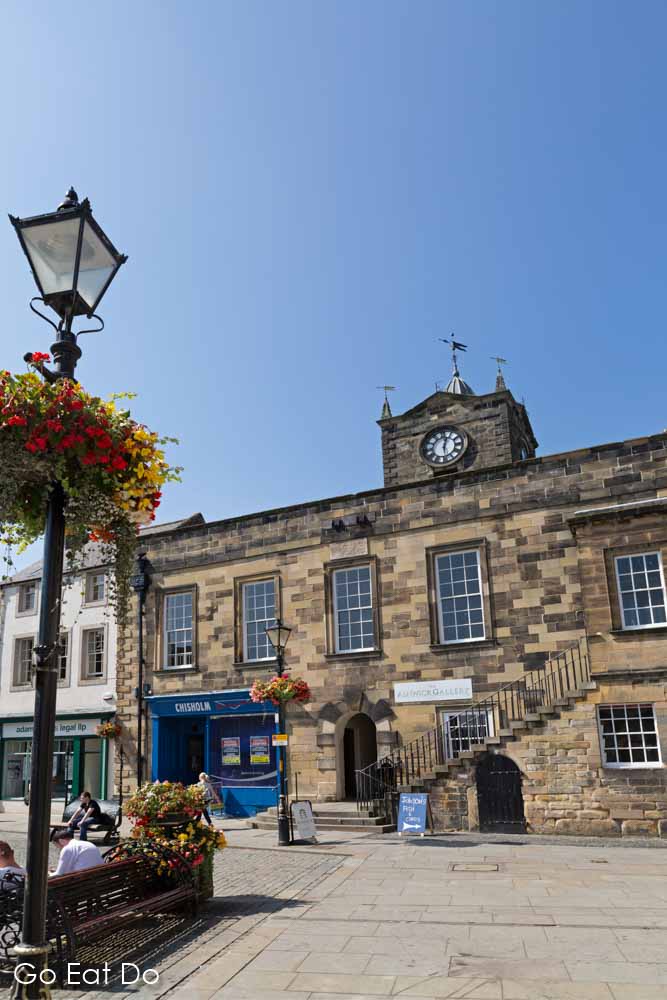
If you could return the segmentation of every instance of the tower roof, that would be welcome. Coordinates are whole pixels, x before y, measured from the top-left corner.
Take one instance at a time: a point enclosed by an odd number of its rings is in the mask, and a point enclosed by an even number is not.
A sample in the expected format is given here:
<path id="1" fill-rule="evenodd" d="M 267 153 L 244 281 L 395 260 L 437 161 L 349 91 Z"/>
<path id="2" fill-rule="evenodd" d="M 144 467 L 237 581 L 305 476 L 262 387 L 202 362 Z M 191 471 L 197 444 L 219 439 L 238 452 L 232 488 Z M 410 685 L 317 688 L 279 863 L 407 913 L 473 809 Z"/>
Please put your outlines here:
<path id="1" fill-rule="evenodd" d="M 475 395 L 475 393 L 471 386 L 461 378 L 458 368 L 455 367 L 451 378 L 444 391 L 450 393 L 460 395 Z"/>

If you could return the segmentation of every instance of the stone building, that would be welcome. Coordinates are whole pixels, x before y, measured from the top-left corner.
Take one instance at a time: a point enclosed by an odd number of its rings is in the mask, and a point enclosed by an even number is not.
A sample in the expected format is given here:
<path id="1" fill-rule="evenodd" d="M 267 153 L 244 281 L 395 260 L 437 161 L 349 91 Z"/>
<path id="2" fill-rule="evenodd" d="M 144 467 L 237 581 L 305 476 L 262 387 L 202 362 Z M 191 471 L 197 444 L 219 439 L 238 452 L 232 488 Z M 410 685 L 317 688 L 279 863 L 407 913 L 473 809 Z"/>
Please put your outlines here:
<path id="1" fill-rule="evenodd" d="M 313 701 L 288 710 L 289 773 L 298 773 L 300 795 L 322 802 L 350 798 L 360 786 L 375 800 L 382 781 L 429 791 L 437 824 L 443 828 L 530 829 L 540 831 L 658 835 L 667 824 L 663 747 L 667 736 L 667 626 L 663 561 L 667 544 L 667 433 L 542 457 L 526 410 L 498 378 L 495 391 L 477 396 L 455 368 L 451 382 L 402 415 L 392 415 L 387 402 L 380 422 L 385 485 L 364 492 L 208 523 L 201 516 L 148 529 L 141 538 L 152 576 L 145 607 L 146 754 L 154 777 L 191 780 L 202 767 L 224 782 L 230 812 L 250 813 L 274 802 L 275 762 L 268 738 L 275 725 L 271 705 L 252 706 L 247 694 L 254 678 L 268 676 L 276 665 L 263 629 L 278 616 L 292 628 L 285 662 L 292 673 L 308 680 Z M 128 755 L 136 758 L 137 633 L 133 626 L 122 636 L 119 657 L 118 708 Z"/>

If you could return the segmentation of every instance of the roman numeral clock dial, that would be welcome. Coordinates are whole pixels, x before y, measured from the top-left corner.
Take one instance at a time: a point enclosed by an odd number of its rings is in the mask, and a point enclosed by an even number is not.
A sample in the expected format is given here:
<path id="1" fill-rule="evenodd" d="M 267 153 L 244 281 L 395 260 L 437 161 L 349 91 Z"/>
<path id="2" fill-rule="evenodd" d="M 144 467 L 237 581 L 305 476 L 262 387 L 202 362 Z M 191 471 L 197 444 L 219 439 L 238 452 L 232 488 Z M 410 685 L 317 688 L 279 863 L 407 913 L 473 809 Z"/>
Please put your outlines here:
<path id="1" fill-rule="evenodd" d="M 427 434 L 424 438 L 421 445 L 421 453 L 424 460 L 434 468 L 441 468 L 450 465 L 458 460 L 464 453 L 468 445 L 468 441 L 466 433 L 452 426 L 437 428 Z"/>

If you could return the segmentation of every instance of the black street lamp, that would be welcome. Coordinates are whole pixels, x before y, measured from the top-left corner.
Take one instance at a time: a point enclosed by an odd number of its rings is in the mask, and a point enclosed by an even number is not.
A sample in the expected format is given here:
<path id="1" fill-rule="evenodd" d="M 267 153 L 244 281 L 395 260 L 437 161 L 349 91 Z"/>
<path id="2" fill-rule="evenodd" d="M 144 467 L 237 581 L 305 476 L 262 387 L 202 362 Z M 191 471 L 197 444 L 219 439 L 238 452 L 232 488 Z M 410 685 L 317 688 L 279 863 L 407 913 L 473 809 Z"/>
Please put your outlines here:
<path id="1" fill-rule="evenodd" d="M 143 782 L 144 757 L 143 746 L 143 718 L 146 689 L 150 690 L 150 686 L 144 683 L 144 623 L 145 603 L 151 579 L 147 569 L 148 563 L 146 553 L 142 552 L 137 555 L 136 573 L 131 577 L 130 583 L 138 598 L 137 624 L 138 628 L 138 681 L 136 689 L 137 707 L 137 756 L 136 769 L 137 787 L 141 786 Z"/>
<path id="2" fill-rule="evenodd" d="M 15 948 L 19 962 L 31 966 L 36 976 L 22 976 L 35 982 L 13 982 L 12 998 L 49 998 L 49 975 L 41 975 L 47 968 L 49 949 L 45 933 L 48 878 L 48 857 L 51 802 L 51 773 L 55 727 L 60 615 L 65 529 L 65 494 L 61 484 L 54 481 L 47 504 L 38 639 L 34 652 L 35 676 L 35 699 L 28 823 L 26 875 L 21 943 Z M 80 205 L 75 190 L 71 188 L 56 212 L 24 219 L 9 216 L 27 257 L 41 296 L 35 297 L 53 309 L 61 319 L 57 325 L 33 308 L 56 329 L 56 339 L 51 349 L 55 370 L 40 366 L 40 372 L 50 383 L 62 378 L 73 379 L 76 365 L 81 353 L 72 324 L 75 317 L 84 315 L 90 318 L 126 257 L 118 253 L 92 216 L 91 206 L 86 198 Z"/>
<path id="3" fill-rule="evenodd" d="M 287 811 L 286 784 L 286 771 L 287 753 L 286 748 L 279 748 L 280 753 L 279 762 L 279 776 L 280 786 L 278 812 L 278 846 L 287 846 L 291 843 L 289 817 Z M 267 627 L 265 631 L 275 651 L 278 670 L 279 675 L 283 673 L 284 665 L 284 652 L 292 629 L 283 624 L 281 620 L 277 619 L 274 625 Z M 285 717 L 284 704 L 279 702 L 279 733 L 285 733 Z"/>

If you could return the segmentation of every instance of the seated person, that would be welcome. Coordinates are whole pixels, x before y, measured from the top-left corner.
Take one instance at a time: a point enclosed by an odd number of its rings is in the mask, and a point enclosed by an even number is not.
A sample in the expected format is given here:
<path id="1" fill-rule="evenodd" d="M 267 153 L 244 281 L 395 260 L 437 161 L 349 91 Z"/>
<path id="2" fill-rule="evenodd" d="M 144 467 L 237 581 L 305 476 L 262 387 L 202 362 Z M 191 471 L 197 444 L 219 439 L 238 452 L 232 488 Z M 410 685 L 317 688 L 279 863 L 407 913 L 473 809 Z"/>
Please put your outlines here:
<path id="1" fill-rule="evenodd" d="M 49 874 L 54 877 L 104 864 L 102 854 L 96 845 L 85 840 L 74 841 L 74 831 L 68 826 L 63 828 L 52 830 L 50 840 L 60 851 L 60 858 L 56 870 Z"/>
<path id="2" fill-rule="evenodd" d="M 12 847 L 6 841 L 0 841 L 0 892 L 16 886 L 18 879 L 23 879 L 26 870 L 17 864 Z"/>
<path id="3" fill-rule="evenodd" d="M 79 837 L 81 841 L 87 841 L 87 831 L 89 826 L 103 822 L 102 813 L 99 805 L 96 801 L 92 799 L 90 792 L 84 791 L 81 795 L 80 799 L 81 805 L 69 821 L 68 825 L 73 831 L 79 828 Z"/>

